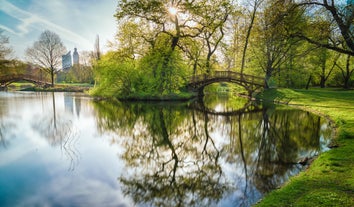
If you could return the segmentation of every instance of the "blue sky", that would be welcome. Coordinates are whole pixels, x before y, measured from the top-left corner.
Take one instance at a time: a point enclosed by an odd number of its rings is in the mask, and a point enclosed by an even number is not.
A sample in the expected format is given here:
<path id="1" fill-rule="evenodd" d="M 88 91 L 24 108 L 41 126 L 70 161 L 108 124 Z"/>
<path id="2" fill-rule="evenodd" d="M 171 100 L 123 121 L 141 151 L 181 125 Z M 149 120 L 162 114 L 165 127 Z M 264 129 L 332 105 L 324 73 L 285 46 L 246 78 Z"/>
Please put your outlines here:
<path id="1" fill-rule="evenodd" d="M 25 49 L 33 45 L 34 41 L 38 40 L 41 33 L 45 30 L 51 30 L 59 35 L 67 49 L 73 51 L 75 46 L 79 51 L 93 51 L 96 35 L 100 36 L 101 49 L 104 51 L 107 49 L 106 45 L 107 41 L 112 40 L 116 31 L 116 22 L 113 16 L 116 10 L 117 0 L 0 0 L 0 29 L 4 30 L 3 34 L 9 37 L 10 41 L 10 45 L 14 51 L 14 57 L 25 60 Z"/>

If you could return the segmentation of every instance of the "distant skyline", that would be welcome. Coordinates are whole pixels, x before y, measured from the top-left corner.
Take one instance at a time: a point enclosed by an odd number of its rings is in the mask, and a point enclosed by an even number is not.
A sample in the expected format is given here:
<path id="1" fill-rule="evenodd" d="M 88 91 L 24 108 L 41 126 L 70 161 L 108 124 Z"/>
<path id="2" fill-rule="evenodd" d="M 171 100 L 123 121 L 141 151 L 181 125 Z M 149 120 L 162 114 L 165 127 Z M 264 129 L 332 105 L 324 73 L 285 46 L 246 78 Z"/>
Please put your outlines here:
<path id="1" fill-rule="evenodd" d="M 47 29 L 59 35 L 68 52 L 73 51 L 75 47 L 80 51 L 93 51 L 96 35 L 100 36 L 100 46 L 103 51 L 107 50 L 107 41 L 113 40 L 116 30 L 116 22 L 113 16 L 115 12 L 117 4 L 117 0 L 52 0 L 48 1 L 36 0 L 0 0 L 0 29 L 4 30 L 3 34 L 9 37 L 10 45 L 14 51 L 14 58 L 25 60 L 25 52 L 26 48 L 31 47 L 34 42 L 38 40 L 41 33 Z"/>

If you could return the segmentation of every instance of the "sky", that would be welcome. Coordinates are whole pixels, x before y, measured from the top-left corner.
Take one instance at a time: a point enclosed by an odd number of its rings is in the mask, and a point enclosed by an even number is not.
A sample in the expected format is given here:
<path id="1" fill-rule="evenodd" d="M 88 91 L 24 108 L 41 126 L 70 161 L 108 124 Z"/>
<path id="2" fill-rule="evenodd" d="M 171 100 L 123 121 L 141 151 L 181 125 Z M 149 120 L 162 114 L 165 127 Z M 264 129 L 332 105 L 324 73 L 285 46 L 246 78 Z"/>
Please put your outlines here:
<path id="1" fill-rule="evenodd" d="M 41 33 L 47 29 L 59 35 L 67 50 L 73 52 L 75 47 L 80 51 L 93 51 L 96 38 L 99 34 L 100 48 L 103 52 L 107 50 L 107 42 L 113 40 L 116 30 L 116 21 L 113 16 L 117 6 L 117 0 L 0 0 L 0 29 L 4 31 L 2 34 L 9 37 L 10 45 L 14 51 L 12 56 L 22 60 L 26 60 L 25 55 L 26 48 L 31 47 L 34 42 L 38 40 Z"/>

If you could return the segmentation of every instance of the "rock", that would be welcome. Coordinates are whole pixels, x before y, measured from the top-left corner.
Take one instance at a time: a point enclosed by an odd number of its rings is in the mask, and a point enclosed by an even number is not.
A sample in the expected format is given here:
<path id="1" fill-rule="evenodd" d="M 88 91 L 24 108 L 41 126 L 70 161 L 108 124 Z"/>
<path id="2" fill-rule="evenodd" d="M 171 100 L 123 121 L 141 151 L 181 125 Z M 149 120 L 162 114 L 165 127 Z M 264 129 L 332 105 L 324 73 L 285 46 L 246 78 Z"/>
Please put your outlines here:
<path id="1" fill-rule="evenodd" d="M 298 164 L 305 165 L 308 163 L 309 158 L 307 157 L 304 158 L 299 161 L 298 160 Z"/>

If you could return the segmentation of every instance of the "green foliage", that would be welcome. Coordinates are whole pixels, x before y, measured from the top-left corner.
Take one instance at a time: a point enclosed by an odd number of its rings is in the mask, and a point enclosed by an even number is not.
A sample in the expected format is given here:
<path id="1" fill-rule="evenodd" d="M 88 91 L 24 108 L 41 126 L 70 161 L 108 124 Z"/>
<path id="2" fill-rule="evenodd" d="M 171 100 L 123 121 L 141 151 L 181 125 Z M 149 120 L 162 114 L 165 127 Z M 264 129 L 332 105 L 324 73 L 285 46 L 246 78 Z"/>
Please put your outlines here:
<path id="1" fill-rule="evenodd" d="M 94 82 L 93 77 L 93 69 L 91 66 L 75 65 L 67 71 L 60 71 L 57 75 L 57 82 L 70 83 L 92 83 Z"/>
<path id="2" fill-rule="evenodd" d="M 134 92 L 135 88 L 133 84 L 136 83 L 137 76 L 138 76 L 134 60 L 127 58 L 122 57 L 118 52 L 108 52 L 98 61 L 94 67 L 94 72 L 96 84 L 95 88 L 91 91 L 93 95 L 97 95 L 106 97 L 110 97 L 114 96 L 117 97 L 123 95 L 128 95 Z"/>
<path id="3" fill-rule="evenodd" d="M 145 98 L 149 97 L 154 98 L 158 96 L 163 96 L 175 94 L 180 94 L 181 89 L 184 85 L 184 81 L 186 74 L 186 67 L 182 60 L 182 58 L 178 51 L 173 51 L 168 47 L 164 47 L 164 40 L 161 40 L 160 47 L 157 46 L 149 51 L 146 55 L 139 59 L 132 59 L 126 56 L 126 53 L 116 52 L 110 52 L 103 56 L 94 67 L 96 86 L 92 92 L 93 95 L 96 95 L 108 97 L 129 98 Z"/>
<path id="4" fill-rule="evenodd" d="M 179 93 L 182 86 L 184 86 L 185 70 L 186 66 L 183 64 L 182 59 L 180 55 L 177 51 L 172 51 L 168 48 L 160 47 L 162 48 L 156 48 L 151 51 L 144 57 L 142 59 L 139 66 L 140 70 L 144 72 L 144 77 L 142 77 L 148 84 L 151 88 L 144 88 L 152 93 L 167 94 L 175 93 Z"/>

